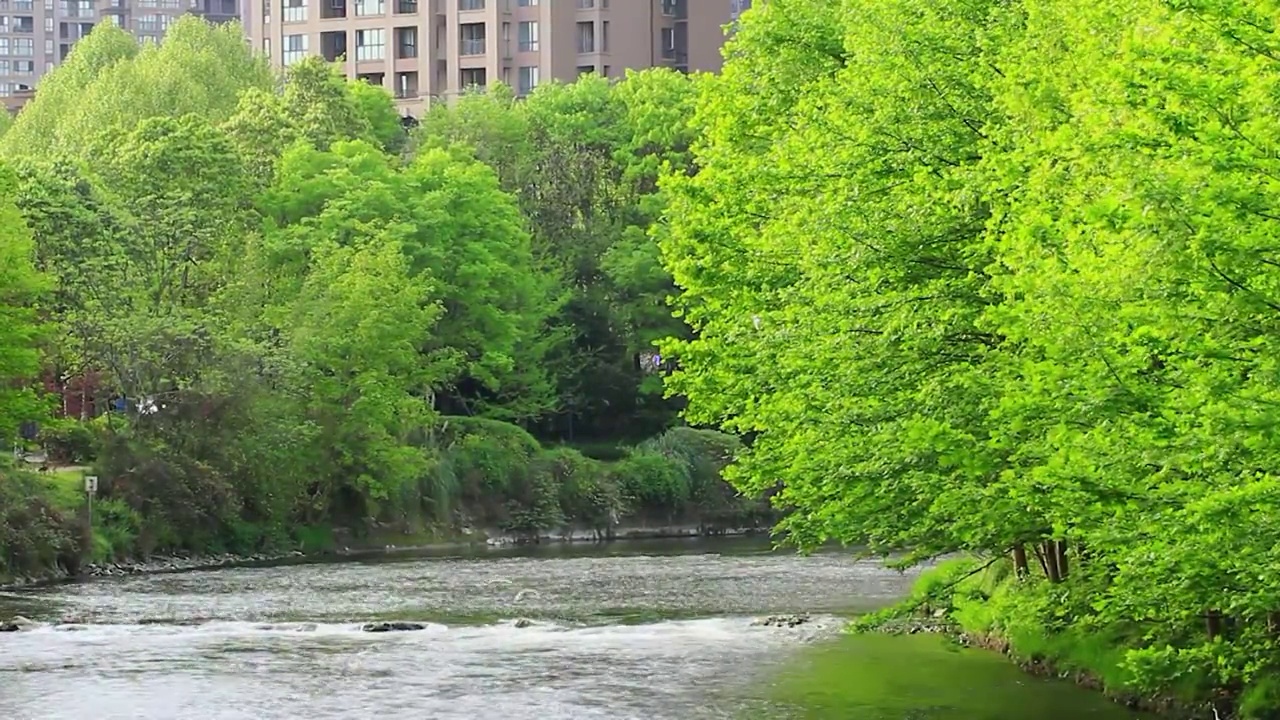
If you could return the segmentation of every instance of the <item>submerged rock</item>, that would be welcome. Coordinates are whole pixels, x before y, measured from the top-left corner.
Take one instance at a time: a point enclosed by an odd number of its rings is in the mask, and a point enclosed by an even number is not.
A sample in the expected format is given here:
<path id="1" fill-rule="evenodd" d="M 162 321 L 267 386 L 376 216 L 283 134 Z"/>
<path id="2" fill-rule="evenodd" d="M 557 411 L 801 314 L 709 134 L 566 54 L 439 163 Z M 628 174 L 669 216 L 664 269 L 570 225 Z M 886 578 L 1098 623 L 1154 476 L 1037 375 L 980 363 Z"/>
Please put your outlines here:
<path id="1" fill-rule="evenodd" d="M 367 623 L 361 627 L 363 632 L 377 633 L 386 632 L 421 631 L 426 629 L 426 626 L 422 624 L 409 622 L 375 622 L 373 623 Z"/>
<path id="2" fill-rule="evenodd" d="M 808 614 L 802 614 L 798 615 L 787 615 L 771 616 L 754 622 L 753 625 L 757 626 L 794 628 L 810 622 L 811 618 Z"/>
<path id="3" fill-rule="evenodd" d="M 525 628 L 529 627 L 533 625 L 532 621 L 526 618 L 520 618 L 515 621 L 514 626 L 517 628 Z"/>
<path id="4" fill-rule="evenodd" d="M 15 616 L 8 621 L 0 622 L 0 632 L 17 632 L 34 628 L 39 626 L 40 624 L 24 617 L 20 616 Z"/>

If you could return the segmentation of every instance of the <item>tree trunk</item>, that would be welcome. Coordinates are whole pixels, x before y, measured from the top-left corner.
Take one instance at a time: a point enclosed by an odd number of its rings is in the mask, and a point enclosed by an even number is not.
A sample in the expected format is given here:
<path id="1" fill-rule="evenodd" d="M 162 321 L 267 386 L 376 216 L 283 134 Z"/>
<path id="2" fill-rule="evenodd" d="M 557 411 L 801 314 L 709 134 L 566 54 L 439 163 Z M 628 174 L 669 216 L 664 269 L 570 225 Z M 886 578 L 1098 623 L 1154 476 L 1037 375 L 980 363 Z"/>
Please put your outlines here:
<path id="1" fill-rule="evenodd" d="M 1041 544 L 1034 544 L 1033 549 L 1039 563 L 1046 577 L 1050 577 L 1050 571 L 1046 559 L 1046 557 Z"/>
<path id="2" fill-rule="evenodd" d="M 1012 553 L 1016 576 L 1019 579 L 1024 579 L 1029 575 L 1028 560 L 1025 548 L 1022 544 L 1018 544 L 1013 549 Z"/>
<path id="3" fill-rule="evenodd" d="M 1222 617 L 1220 611 L 1216 610 L 1210 610 L 1205 613 L 1206 629 L 1210 641 L 1214 640 L 1222 634 Z"/>
<path id="4" fill-rule="evenodd" d="M 1069 570 L 1067 554 L 1068 545 L 1066 540 L 1059 540 L 1054 543 L 1054 547 L 1057 557 L 1057 562 L 1060 580 L 1065 580 L 1069 574 Z"/>
<path id="5" fill-rule="evenodd" d="M 1049 540 L 1045 542 L 1043 551 L 1046 565 L 1046 575 L 1050 582 L 1055 584 L 1061 582 L 1062 578 L 1061 571 L 1059 565 L 1059 559 L 1056 541 Z"/>

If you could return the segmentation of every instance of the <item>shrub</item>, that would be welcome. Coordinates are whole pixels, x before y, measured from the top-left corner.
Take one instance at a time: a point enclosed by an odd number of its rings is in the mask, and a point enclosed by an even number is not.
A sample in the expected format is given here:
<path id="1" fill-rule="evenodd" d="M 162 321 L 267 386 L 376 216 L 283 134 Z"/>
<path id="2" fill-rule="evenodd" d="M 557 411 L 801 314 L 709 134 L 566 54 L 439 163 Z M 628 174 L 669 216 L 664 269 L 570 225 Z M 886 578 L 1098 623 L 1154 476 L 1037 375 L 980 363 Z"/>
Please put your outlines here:
<path id="1" fill-rule="evenodd" d="M 51 458 L 63 463 L 80 465 L 92 462 L 97 456 L 97 439 L 93 428 L 88 424 L 65 418 L 60 418 L 52 421 L 41 428 L 37 441 L 45 448 Z"/>
<path id="2" fill-rule="evenodd" d="M 70 568 L 77 563 L 79 554 L 78 535 L 74 518 L 61 513 L 48 499 L 48 489 L 39 477 L 0 465 L 0 574 L 8 575 L 34 573 L 62 565 Z"/>
<path id="3" fill-rule="evenodd" d="M 678 514 L 684 507 L 689 497 L 689 478 L 687 465 L 659 452 L 637 449 L 613 467 L 612 476 L 626 497 L 637 505 L 649 510 L 666 510 L 672 515 Z"/>
<path id="4" fill-rule="evenodd" d="M 604 464 L 570 448 L 559 448 L 541 453 L 536 464 L 535 475 L 550 477 L 558 488 L 561 513 L 567 521 L 582 523 L 596 529 L 609 528 L 625 510 L 622 494 L 614 478 L 608 473 Z"/>

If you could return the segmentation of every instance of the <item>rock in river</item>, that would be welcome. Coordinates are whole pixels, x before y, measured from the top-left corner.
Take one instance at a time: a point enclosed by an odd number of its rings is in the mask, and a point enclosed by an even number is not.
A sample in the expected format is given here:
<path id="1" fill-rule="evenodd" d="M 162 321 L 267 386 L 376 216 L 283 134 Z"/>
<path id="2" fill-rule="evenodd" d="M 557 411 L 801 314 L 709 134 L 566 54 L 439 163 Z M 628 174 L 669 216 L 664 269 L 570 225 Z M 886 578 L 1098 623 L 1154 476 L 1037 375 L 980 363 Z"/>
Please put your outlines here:
<path id="1" fill-rule="evenodd" d="M 417 631 L 424 630 L 426 626 L 418 623 L 406 622 L 372 622 L 362 626 L 362 631 L 375 633 L 386 632 Z"/>
<path id="2" fill-rule="evenodd" d="M 21 616 L 16 616 L 8 621 L 0 622 L 0 632 L 16 632 L 31 629 L 38 626 L 40 624 Z"/>
<path id="3" fill-rule="evenodd" d="M 811 617 L 807 614 L 795 615 L 770 616 L 761 620 L 757 620 L 752 624 L 757 626 L 794 628 L 798 626 L 809 622 Z"/>

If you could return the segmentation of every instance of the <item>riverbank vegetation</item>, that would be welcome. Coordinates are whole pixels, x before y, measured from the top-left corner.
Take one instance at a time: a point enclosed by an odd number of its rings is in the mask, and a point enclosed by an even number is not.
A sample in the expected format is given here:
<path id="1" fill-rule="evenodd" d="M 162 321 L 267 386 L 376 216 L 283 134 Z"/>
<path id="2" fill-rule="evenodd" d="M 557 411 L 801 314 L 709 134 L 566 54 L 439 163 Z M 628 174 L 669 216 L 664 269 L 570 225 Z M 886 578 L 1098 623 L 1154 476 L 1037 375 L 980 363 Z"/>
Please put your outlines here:
<path id="1" fill-rule="evenodd" d="M 239 28 L 184 18 L 168 29 L 164 42 L 140 46 L 124 31 L 104 25 L 78 44 L 0 138 L 0 437 L 21 437 L 22 461 L 0 467 L 0 573 L 28 573 L 53 564 L 164 551 L 248 553 L 338 543 L 343 531 L 487 528 L 529 534 L 570 525 L 606 534 L 623 522 L 694 523 L 717 529 L 768 520 L 759 502 L 742 498 L 719 477 L 738 445 L 732 436 L 680 426 L 677 401 L 664 399 L 654 339 L 688 334 L 664 303 L 672 288 L 651 232 L 665 205 L 658 174 L 689 171 L 689 116 L 700 79 L 662 70 L 635 74 L 616 84 L 597 77 L 545 87 L 520 103 L 502 87 L 435 108 L 415 127 L 399 118 L 390 95 L 312 58 L 278 76 L 245 46 Z M 28 472 L 42 465 L 100 477 L 92 538 L 79 531 L 82 494 L 57 473 Z"/>
<path id="2" fill-rule="evenodd" d="M 1275 256 L 1280 84 L 1275 3 L 1142 0 L 1091 4 L 1053 0 L 955 2 L 946 0 L 775 0 L 747 12 L 728 50 L 725 72 L 702 83 L 694 121 L 704 134 L 692 147 L 697 174 L 666 180 L 671 225 L 661 238 L 666 263 L 682 290 L 678 305 L 695 338 L 667 344 L 680 367 L 669 388 L 687 398 L 691 421 L 717 424 L 751 440 L 731 472 L 740 489 L 756 493 L 783 482 L 784 533 L 803 547 L 834 539 L 922 559 L 956 551 L 1010 559 L 1010 578 L 983 601 L 991 631 L 1014 636 L 1031 627 L 1050 645 L 1091 642 L 1108 649 L 1124 685 L 1139 692 L 1183 694 L 1223 717 L 1273 718 L 1280 705 L 1280 507 L 1277 356 L 1280 265 Z"/>

